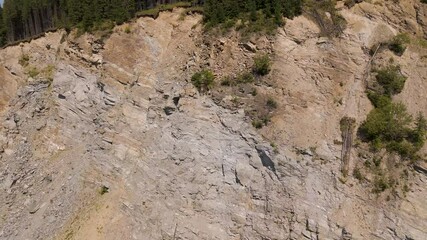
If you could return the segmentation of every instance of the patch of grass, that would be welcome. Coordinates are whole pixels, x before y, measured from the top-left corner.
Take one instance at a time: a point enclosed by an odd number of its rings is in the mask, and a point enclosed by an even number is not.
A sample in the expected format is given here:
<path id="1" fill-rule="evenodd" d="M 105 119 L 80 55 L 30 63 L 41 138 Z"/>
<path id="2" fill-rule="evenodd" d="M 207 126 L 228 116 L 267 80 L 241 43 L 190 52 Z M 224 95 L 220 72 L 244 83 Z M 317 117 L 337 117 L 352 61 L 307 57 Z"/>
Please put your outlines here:
<path id="1" fill-rule="evenodd" d="M 263 76 L 268 74 L 271 70 L 271 62 L 270 57 L 266 54 L 261 54 L 263 55 L 259 55 L 255 56 L 253 60 L 254 60 L 253 70 L 255 74 Z"/>
<path id="2" fill-rule="evenodd" d="M 155 19 L 159 16 L 160 10 L 159 8 L 151 8 L 153 9 L 148 9 L 140 11 L 136 13 L 136 17 L 150 17 Z"/>
<path id="3" fill-rule="evenodd" d="M 124 31 L 126 34 L 130 34 L 132 31 L 131 27 L 129 25 L 125 27 Z"/>
<path id="4" fill-rule="evenodd" d="M 255 80 L 254 76 L 249 72 L 242 72 L 244 73 L 240 73 L 236 78 L 236 81 L 238 84 L 253 83 Z"/>
<path id="5" fill-rule="evenodd" d="M 410 43 L 410 39 L 409 35 L 405 33 L 402 33 L 397 35 L 389 42 L 388 47 L 391 51 L 393 51 L 396 55 L 401 56 L 405 51 L 407 47 L 407 43 L 408 45 Z"/>
<path id="6" fill-rule="evenodd" d="M 224 77 L 221 81 L 221 86 L 233 86 L 234 84 L 232 80 L 228 77 Z"/>
<path id="7" fill-rule="evenodd" d="M 257 128 L 258 129 L 262 128 L 264 125 L 262 121 L 260 120 L 253 120 L 252 123 L 253 127 Z"/>
<path id="8" fill-rule="evenodd" d="M 268 124 L 271 120 L 269 115 L 265 116 L 263 116 L 259 118 L 255 119 L 252 121 L 252 125 L 256 128 L 259 129 L 267 125 L 268 125 Z"/>
<path id="9" fill-rule="evenodd" d="M 240 98 L 236 96 L 234 96 L 231 101 L 235 106 L 236 104 L 236 106 L 240 104 Z"/>
<path id="10" fill-rule="evenodd" d="M 257 93 L 257 90 L 258 89 L 254 88 L 252 89 L 250 94 L 253 96 L 255 96 L 259 93 Z"/>
<path id="11" fill-rule="evenodd" d="M 32 67 L 28 70 L 27 75 L 28 73 L 29 77 L 33 78 L 37 77 L 40 73 L 40 72 L 36 67 Z"/>
<path id="12" fill-rule="evenodd" d="M 28 54 L 22 54 L 19 60 L 18 61 L 19 64 L 23 67 L 25 67 L 29 65 L 30 57 Z"/>
<path id="13" fill-rule="evenodd" d="M 278 105 L 276 101 L 272 98 L 269 98 L 266 103 L 266 106 L 271 109 L 276 109 Z"/>
<path id="14" fill-rule="evenodd" d="M 412 43 L 423 48 L 427 48 L 427 40 L 421 37 L 417 38 L 416 38 L 412 40 Z"/>
<path id="15" fill-rule="evenodd" d="M 353 171 L 353 175 L 357 180 L 362 181 L 364 178 L 360 169 L 361 168 L 355 168 Z"/>
<path id="16" fill-rule="evenodd" d="M 191 81 L 195 87 L 200 91 L 198 92 L 205 92 L 211 89 L 214 83 L 215 76 L 214 75 L 210 70 L 205 69 L 201 71 L 196 73 L 192 76 Z"/>
<path id="17" fill-rule="evenodd" d="M 373 192 L 378 194 L 379 193 L 383 192 L 389 188 L 390 186 L 387 180 L 384 176 L 377 176 L 374 181 L 373 186 Z"/>
<path id="18" fill-rule="evenodd" d="M 41 72 L 41 75 L 50 81 L 53 81 L 53 75 L 55 70 L 55 66 L 51 65 L 48 65 L 48 66 L 44 68 Z"/>
<path id="19" fill-rule="evenodd" d="M 280 153 L 279 152 L 277 144 L 276 144 L 273 142 L 271 142 L 270 145 L 273 149 L 273 152 L 276 154 Z"/>

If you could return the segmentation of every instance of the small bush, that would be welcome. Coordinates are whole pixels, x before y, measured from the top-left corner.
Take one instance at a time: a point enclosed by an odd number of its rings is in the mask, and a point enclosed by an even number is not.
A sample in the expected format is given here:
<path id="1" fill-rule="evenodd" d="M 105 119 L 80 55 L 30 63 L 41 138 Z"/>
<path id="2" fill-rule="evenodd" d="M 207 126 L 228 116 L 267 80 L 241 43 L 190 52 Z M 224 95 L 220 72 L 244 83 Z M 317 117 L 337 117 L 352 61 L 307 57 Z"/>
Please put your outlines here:
<path id="1" fill-rule="evenodd" d="M 269 98 L 266 103 L 267 107 L 269 107 L 271 109 L 276 109 L 278 105 L 276 101 L 272 98 Z"/>
<path id="2" fill-rule="evenodd" d="M 360 169 L 359 168 L 355 168 L 353 172 L 353 175 L 357 180 L 362 181 L 364 178 L 362 174 Z"/>
<path id="3" fill-rule="evenodd" d="M 49 65 L 43 69 L 42 70 L 41 72 L 42 76 L 50 81 L 53 81 L 53 77 L 55 69 L 55 66 L 51 65 Z"/>
<path id="4" fill-rule="evenodd" d="M 240 84 L 249 83 L 253 83 L 255 80 L 254 76 L 249 72 L 246 72 L 239 74 L 236 79 L 236 82 Z"/>
<path id="5" fill-rule="evenodd" d="M 124 30 L 124 31 L 126 34 L 130 34 L 132 31 L 130 27 L 131 26 L 126 26 Z"/>
<path id="6" fill-rule="evenodd" d="M 259 93 L 257 93 L 257 89 L 255 88 L 254 87 L 251 91 L 251 95 L 254 96 L 255 96 Z"/>
<path id="7" fill-rule="evenodd" d="M 412 117 L 408 114 L 405 106 L 401 103 L 392 103 L 384 107 L 375 109 L 370 112 L 365 122 L 361 126 L 361 130 L 368 139 L 373 140 L 379 138 L 382 140 L 391 141 L 400 141 L 404 139 L 412 121 Z"/>
<path id="8" fill-rule="evenodd" d="M 22 54 L 19 60 L 18 61 L 19 64 L 23 67 L 25 67 L 29 65 L 30 57 L 28 54 Z"/>
<path id="9" fill-rule="evenodd" d="M 379 193 L 383 192 L 390 187 L 387 181 L 384 177 L 380 176 L 374 180 L 374 187 L 373 192 L 375 193 Z"/>
<path id="10" fill-rule="evenodd" d="M 33 67 L 29 69 L 28 74 L 31 78 L 34 78 L 38 76 L 40 72 L 39 71 L 36 67 Z"/>
<path id="11" fill-rule="evenodd" d="M 232 86 L 233 84 L 230 78 L 228 77 L 224 77 L 221 81 L 221 86 Z"/>
<path id="12" fill-rule="evenodd" d="M 255 57 L 254 58 L 254 64 L 253 69 L 254 73 L 255 73 L 262 76 L 267 75 L 271 70 L 271 62 L 269 56 L 266 54 L 262 54 L 264 55 L 259 55 Z"/>
<path id="13" fill-rule="evenodd" d="M 254 127 L 258 129 L 262 128 L 263 126 L 263 122 L 260 120 L 253 120 L 252 123 L 253 127 Z"/>
<path id="14" fill-rule="evenodd" d="M 378 70 L 376 70 L 377 75 L 376 76 L 376 80 L 382 87 L 386 95 L 391 96 L 399 93 L 403 90 L 407 77 L 403 76 L 400 71 L 400 66 L 394 66 L 392 65 L 385 68 Z"/>
<path id="15" fill-rule="evenodd" d="M 415 159 L 417 151 L 422 148 L 425 142 L 427 127 L 427 122 L 423 116 L 420 114 L 414 123 L 411 115 L 407 111 L 405 106 L 401 103 L 390 103 L 386 105 L 375 109 L 370 112 L 365 122 L 360 126 L 359 131 L 364 138 L 370 142 L 371 146 L 375 151 L 385 147 L 389 151 L 397 153 L 403 157 L 408 158 Z M 414 125 L 416 127 L 410 127 Z"/>
<path id="16" fill-rule="evenodd" d="M 269 115 L 265 115 L 267 116 L 264 116 L 257 118 L 252 121 L 252 125 L 256 128 L 259 129 L 263 127 L 263 126 L 267 126 L 268 124 L 271 120 L 270 116 Z"/>
<path id="17" fill-rule="evenodd" d="M 215 77 L 213 73 L 209 70 L 206 70 L 206 69 L 196 73 L 192 76 L 191 80 L 194 86 L 201 92 L 205 92 L 211 89 L 212 85 L 213 87 Z"/>
<path id="18" fill-rule="evenodd" d="M 372 91 L 368 91 L 367 94 L 368 98 L 374 106 L 374 107 L 379 108 L 384 107 L 390 104 L 391 104 L 391 98 L 388 96 Z"/>
<path id="19" fill-rule="evenodd" d="M 396 55 L 400 56 L 404 53 L 406 49 L 406 45 L 410 43 L 410 39 L 408 35 L 406 34 L 398 34 L 391 40 L 388 46 L 390 50 L 394 52 Z"/>
<path id="20" fill-rule="evenodd" d="M 98 191 L 100 195 L 103 195 L 109 192 L 109 188 L 107 186 L 103 185 Z"/>

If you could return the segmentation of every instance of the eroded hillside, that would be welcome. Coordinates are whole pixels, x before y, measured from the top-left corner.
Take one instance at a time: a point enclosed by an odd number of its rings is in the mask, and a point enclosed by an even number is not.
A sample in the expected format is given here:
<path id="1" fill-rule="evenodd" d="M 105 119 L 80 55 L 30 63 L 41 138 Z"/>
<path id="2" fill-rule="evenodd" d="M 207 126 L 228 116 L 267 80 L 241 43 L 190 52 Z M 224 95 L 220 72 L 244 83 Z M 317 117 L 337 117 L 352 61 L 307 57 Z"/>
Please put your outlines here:
<path id="1" fill-rule="evenodd" d="M 347 27 L 339 38 L 319 37 L 321 29 L 310 19 L 303 15 L 290 20 L 273 36 L 259 36 L 242 42 L 235 32 L 220 37 L 204 34 L 199 14 L 182 17 L 181 9 L 161 13 L 157 19 L 141 18 L 115 28 L 108 38 L 87 34 L 80 36 L 60 31 L 48 33 L 45 37 L 0 50 L 0 107 L 1 111 L 0 164 L 0 239 L 425 239 L 427 235 L 427 177 L 423 163 L 418 163 L 418 172 L 411 168 L 405 183 L 411 188 L 403 194 L 399 187 L 394 194 L 389 190 L 380 194 L 372 192 L 369 176 L 366 181 L 359 181 L 352 174 L 344 179 L 342 175 L 342 138 L 339 121 L 346 116 L 354 119 L 359 126 L 373 108 L 365 92 L 372 67 L 393 60 L 408 78 L 402 92 L 393 100 L 404 102 L 411 114 L 421 112 L 427 117 L 427 101 L 425 94 L 427 87 L 427 49 L 417 42 L 410 44 L 402 56 L 397 56 L 388 50 L 377 52 L 374 60 L 368 51 L 377 43 L 387 41 L 402 31 L 409 31 L 416 40 L 425 36 L 427 7 L 416 1 L 403 1 L 399 4 L 381 1 L 359 3 L 350 9 L 338 4 L 339 11 L 347 22 Z M 268 75 L 256 78 L 254 83 L 230 86 L 220 84 L 225 77 L 234 77 L 251 69 L 253 57 L 266 52 L 272 60 L 272 70 Z M 211 92 L 200 94 L 190 81 L 194 73 L 207 67 L 216 74 L 216 84 Z M 372 153 L 359 154 L 365 143 L 355 144 L 348 167 L 350 172 L 373 157 Z M 254 129 L 252 117 L 267 109 L 271 120 L 262 128 Z M 270 109 L 263 104 L 271 98 L 278 105 Z"/>

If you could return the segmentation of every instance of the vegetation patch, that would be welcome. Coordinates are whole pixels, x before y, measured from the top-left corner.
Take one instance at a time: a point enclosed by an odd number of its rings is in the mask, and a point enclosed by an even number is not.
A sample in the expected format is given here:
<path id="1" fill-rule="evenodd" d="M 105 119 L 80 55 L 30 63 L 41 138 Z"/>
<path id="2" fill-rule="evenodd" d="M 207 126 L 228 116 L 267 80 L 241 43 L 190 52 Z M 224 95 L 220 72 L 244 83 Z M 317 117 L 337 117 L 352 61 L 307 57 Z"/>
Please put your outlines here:
<path id="1" fill-rule="evenodd" d="M 254 60 L 253 71 L 255 74 L 263 76 L 268 74 L 271 70 L 271 61 L 268 55 L 266 54 L 261 55 L 255 56 L 253 60 Z"/>
<path id="2" fill-rule="evenodd" d="M 214 83 L 215 78 L 214 74 L 209 70 L 205 69 L 201 71 L 196 73 L 192 76 L 191 81 L 193 84 L 201 93 L 209 91 L 212 87 Z"/>
<path id="3" fill-rule="evenodd" d="M 247 35 L 251 33 L 258 32 L 273 33 L 277 27 L 283 25 L 283 17 L 292 18 L 302 13 L 303 0 L 249 0 L 245 1 L 227 0 L 206 0 L 204 6 L 204 20 L 206 29 L 211 29 L 218 26 L 223 29 L 227 30 L 235 26 L 243 35 Z"/>
<path id="4" fill-rule="evenodd" d="M 373 71 L 376 73 L 376 81 L 381 89 L 376 88 L 377 92 L 378 92 L 389 97 L 393 95 L 399 94 L 403 89 L 407 78 L 401 73 L 400 66 L 395 65 L 391 65 L 384 68 Z"/>
<path id="5" fill-rule="evenodd" d="M 19 64 L 23 67 L 25 67 L 29 65 L 30 57 L 28 54 L 22 54 L 19 60 L 18 61 Z"/>
<path id="6" fill-rule="evenodd" d="M 402 33 L 401 33 L 392 38 L 388 45 L 388 48 L 396 54 L 396 55 L 401 56 L 405 51 L 407 47 L 407 46 L 410 42 L 410 38 L 408 34 Z"/>
<path id="7" fill-rule="evenodd" d="M 379 194 L 387 191 L 391 194 L 387 196 L 388 201 L 393 196 L 398 196 L 399 191 L 405 195 L 408 188 L 407 184 L 408 176 L 408 165 L 420 160 L 419 150 L 423 147 L 426 139 L 427 129 L 427 121 L 421 113 L 414 118 L 407 110 L 406 106 L 402 103 L 393 101 L 392 97 L 397 94 L 401 93 L 405 85 L 406 77 L 402 74 L 399 66 L 393 65 L 389 65 L 373 71 L 375 75 L 373 82 L 369 84 L 367 92 L 368 97 L 374 106 L 374 108 L 368 115 L 366 119 L 359 127 L 358 132 L 360 139 L 369 145 L 370 151 L 366 153 L 359 152 L 359 157 L 367 159 L 363 165 L 357 165 L 353 172 L 353 177 L 361 181 L 367 181 L 371 183 L 373 193 Z"/>
<path id="8" fill-rule="evenodd" d="M 235 81 L 237 84 L 241 84 L 252 83 L 256 80 L 255 79 L 252 73 L 248 72 L 242 72 L 244 73 L 240 73 L 236 78 Z"/>
<path id="9" fill-rule="evenodd" d="M 110 189 L 108 189 L 110 188 L 104 185 L 100 187 L 98 191 L 100 195 L 103 195 L 109 192 Z"/>
<path id="10" fill-rule="evenodd" d="M 408 113 L 404 104 L 392 102 L 392 96 L 401 92 L 403 89 L 406 78 L 401 74 L 399 66 L 390 66 L 374 71 L 377 73 L 375 86 L 368 92 L 368 96 L 375 108 L 368 114 L 367 118 L 362 124 L 359 129 L 360 136 L 366 141 L 370 143 L 372 150 L 377 151 L 384 148 L 391 152 L 398 153 L 402 158 L 415 160 L 418 160 L 417 152 L 421 149 L 424 144 L 427 128 L 427 123 L 425 118 L 421 114 L 414 120 L 413 116 Z"/>
<path id="11" fill-rule="evenodd" d="M 269 98 L 268 99 L 266 103 L 266 106 L 271 109 L 276 109 L 278 106 L 277 102 L 272 98 L 271 97 Z"/>
<path id="12" fill-rule="evenodd" d="M 149 9 L 142 10 L 136 13 L 136 17 L 150 17 L 155 19 L 156 18 L 159 16 L 160 12 L 165 11 L 171 11 L 175 8 L 180 7 L 187 8 L 192 6 L 192 3 L 190 2 L 179 2 L 171 4 L 166 4 L 158 5 L 157 7 Z"/>
<path id="13" fill-rule="evenodd" d="M 33 78 L 37 77 L 40 73 L 40 71 L 35 67 L 31 67 L 28 71 L 27 73 L 29 77 Z"/>

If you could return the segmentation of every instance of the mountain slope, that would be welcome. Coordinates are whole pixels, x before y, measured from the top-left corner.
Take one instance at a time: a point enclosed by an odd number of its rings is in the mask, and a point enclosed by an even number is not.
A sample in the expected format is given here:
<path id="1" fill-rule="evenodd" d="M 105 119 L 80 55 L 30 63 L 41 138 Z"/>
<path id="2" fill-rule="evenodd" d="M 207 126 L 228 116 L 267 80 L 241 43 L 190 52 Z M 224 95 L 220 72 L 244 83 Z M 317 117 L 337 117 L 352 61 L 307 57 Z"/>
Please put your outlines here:
<path id="1" fill-rule="evenodd" d="M 359 182 L 351 176 L 343 184 L 341 177 L 341 144 L 340 119 L 348 115 L 361 124 L 372 107 L 364 92 L 364 77 L 371 57 L 364 49 L 395 35 L 402 27 L 389 16 L 395 11 L 366 2 L 341 11 L 349 25 L 340 39 L 319 38 L 319 27 L 304 16 L 289 20 L 276 36 L 254 37 L 249 45 L 240 42 L 235 33 L 219 38 L 206 35 L 200 27 L 201 15 L 190 15 L 181 20 L 181 10 L 160 14 L 158 19 L 140 18 L 131 23 L 116 27 L 112 35 L 105 39 L 88 34 L 77 37 L 60 31 L 18 46 L 8 47 L 0 52 L 2 88 L 0 186 L 5 194 L 0 195 L 0 239 L 352 239 L 424 239 L 427 235 L 426 175 L 413 170 L 410 176 L 411 189 L 404 198 L 397 197 L 386 202 L 386 195 L 373 194 L 367 184 Z M 272 114 L 271 123 L 259 130 L 253 129 L 244 104 L 252 104 L 250 96 L 240 97 L 241 105 L 226 108 L 234 96 L 219 86 L 221 77 L 248 70 L 257 52 L 268 52 L 273 58 L 272 72 L 255 86 L 259 98 L 273 97 L 279 106 Z M 394 57 L 409 78 L 402 93 L 396 97 L 406 103 L 411 113 L 425 112 L 427 103 L 422 90 L 426 88 L 426 50 L 412 44 L 401 57 Z M 218 94 L 200 95 L 189 80 L 193 73 L 205 67 L 212 69 L 217 76 Z M 365 160 L 353 150 L 349 169 Z M 378 54 L 377 61 L 387 61 L 393 54 L 387 51 Z M 419 14 L 407 14 L 409 19 L 416 22 Z M 412 12 L 403 2 L 400 11 Z M 425 31 L 422 25 L 417 25 L 420 36 Z"/>

